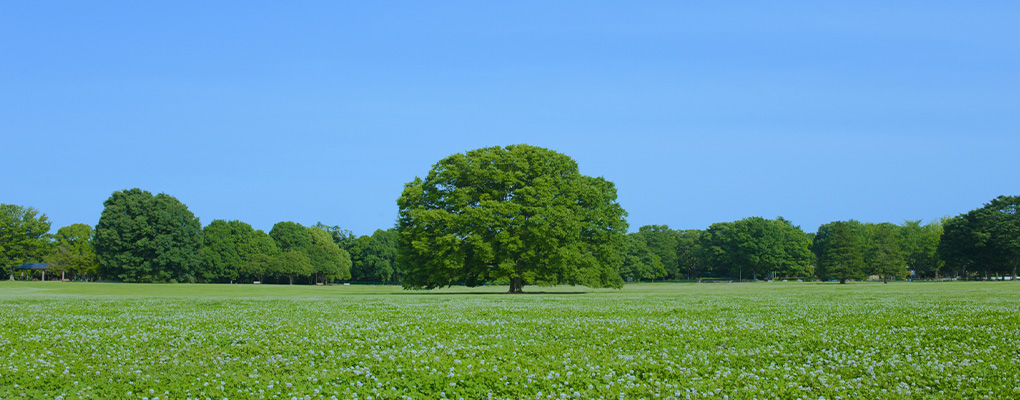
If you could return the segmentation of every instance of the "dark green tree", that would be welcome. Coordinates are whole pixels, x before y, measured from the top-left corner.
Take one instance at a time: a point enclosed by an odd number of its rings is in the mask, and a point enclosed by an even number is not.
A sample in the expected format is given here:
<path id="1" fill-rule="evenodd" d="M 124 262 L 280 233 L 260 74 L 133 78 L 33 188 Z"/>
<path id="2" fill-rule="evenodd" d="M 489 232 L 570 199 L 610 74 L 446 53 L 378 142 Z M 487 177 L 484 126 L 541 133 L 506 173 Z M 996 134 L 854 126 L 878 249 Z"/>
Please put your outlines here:
<path id="1" fill-rule="evenodd" d="M 815 237 L 812 248 L 817 257 L 818 263 L 817 274 L 823 279 L 838 279 L 842 285 L 849 279 L 862 279 L 866 278 L 864 255 L 865 249 L 864 226 L 859 222 L 851 220 L 832 222 L 821 226 Z"/>
<path id="2" fill-rule="evenodd" d="M 215 220 L 203 228 L 203 246 L 201 250 L 203 264 L 197 274 L 200 280 L 207 282 L 226 281 L 233 281 L 237 279 L 242 262 L 239 255 L 233 228 L 229 222 L 222 220 Z"/>
<path id="3" fill-rule="evenodd" d="M 344 229 L 339 226 L 330 226 L 326 225 L 319 221 L 317 224 L 313 226 L 329 233 L 333 241 L 342 249 L 349 252 L 351 246 L 356 237 L 350 230 Z"/>
<path id="4" fill-rule="evenodd" d="M 104 203 L 104 209 L 95 230 L 94 247 L 100 262 L 101 274 L 110 278 L 133 282 L 193 281 L 201 262 L 200 250 L 202 245 L 201 224 L 185 205 L 172 196 L 162 193 L 154 196 L 149 192 L 136 188 L 115 192 Z"/>
<path id="5" fill-rule="evenodd" d="M 49 263 L 51 272 L 60 271 L 63 279 L 65 271 L 75 275 L 80 279 L 90 276 L 95 276 L 98 271 L 99 265 L 92 242 L 93 229 L 89 225 L 78 223 L 60 228 L 54 236 L 52 252 L 45 260 Z"/>
<path id="6" fill-rule="evenodd" d="M 720 222 L 711 224 L 709 228 L 702 232 L 699 236 L 700 257 L 703 263 L 708 267 L 706 272 L 716 277 L 725 277 L 730 275 L 731 271 L 735 271 L 739 274 L 738 267 L 733 263 L 731 253 L 735 251 L 732 245 L 734 241 L 730 238 L 735 234 L 734 222 Z"/>
<path id="7" fill-rule="evenodd" d="M 1010 275 L 1016 279 L 1017 271 L 1020 266 L 1020 196 L 998 196 L 979 210 L 983 231 L 988 237 L 986 249 L 991 252 L 991 258 L 990 269 L 994 270 L 996 274 Z"/>
<path id="8" fill-rule="evenodd" d="M 489 147 L 447 157 L 435 164 L 425 179 L 418 178 L 408 183 L 398 201 L 399 213 L 398 230 L 402 255 L 403 283 L 406 288 L 434 288 L 461 282 L 471 287 L 503 279 L 510 282 L 510 293 L 520 293 L 525 284 L 578 284 L 593 287 L 621 287 L 623 282 L 618 273 L 622 253 L 625 248 L 626 214 L 616 201 L 616 190 L 612 183 L 602 178 L 593 178 L 580 174 L 576 163 L 568 156 L 546 149 L 525 145 L 512 145 L 504 147 Z"/>
<path id="9" fill-rule="evenodd" d="M 977 270 L 976 265 L 985 255 L 974 245 L 978 239 L 973 231 L 976 224 L 969 222 L 966 214 L 954 217 L 944 218 L 942 222 L 944 232 L 940 239 L 939 245 L 937 250 L 939 258 L 944 262 L 946 268 L 950 270 L 952 275 L 967 278 L 969 275 L 968 271 Z"/>
<path id="10" fill-rule="evenodd" d="M 666 225 L 647 225 L 639 228 L 638 234 L 640 235 L 650 251 L 659 257 L 666 272 L 665 278 L 673 279 L 677 279 L 680 273 L 678 271 L 677 247 L 678 245 L 676 233 Z"/>
<path id="11" fill-rule="evenodd" d="M 944 263 L 939 257 L 937 252 L 943 229 L 942 224 L 938 221 L 922 225 L 920 220 L 915 221 L 906 221 L 899 227 L 899 234 L 905 262 L 908 268 L 925 277 L 936 278 Z"/>
<path id="12" fill-rule="evenodd" d="M 941 239 L 938 252 L 947 264 L 959 269 L 974 271 L 988 277 L 994 275 L 1008 275 L 1017 276 L 1017 270 L 1020 265 L 1020 196 L 1000 196 L 980 208 L 950 219 L 944 225 L 944 232 Z"/>
<path id="13" fill-rule="evenodd" d="M 867 245 L 865 253 L 865 261 L 867 273 L 881 277 L 886 284 L 889 278 L 903 278 L 906 274 L 906 266 L 900 241 L 897 233 L 899 229 L 896 225 L 890 223 L 866 224 L 867 238 Z"/>
<path id="14" fill-rule="evenodd" d="M 768 274 L 788 276 L 805 276 L 810 274 L 813 259 L 810 249 L 809 237 L 799 228 L 781 217 L 771 220 L 758 217 L 752 217 L 730 223 L 715 223 L 701 237 L 702 254 L 715 270 L 741 280 L 745 277 L 756 279 L 761 275 Z"/>
<path id="15" fill-rule="evenodd" d="M 215 220 L 203 229 L 204 243 L 202 250 L 203 262 L 199 275 L 204 281 L 213 282 L 234 282 L 242 277 L 257 278 L 249 274 L 244 266 L 255 259 L 258 254 L 272 256 L 279 252 L 274 241 L 263 231 L 254 229 L 250 224 L 236 220 L 229 221 Z"/>
<path id="16" fill-rule="evenodd" d="M 240 275 L 260 283 L 264 281 L 266 276 L 274 274 L 274 263 L 275 257 L 279 254 L 278 253 L 261 253 L 253 254 L 251 258 L 242 264 L 240 270 Z"/>
<path id="17" fill-rule="evenodd" d="M 25 263 L 42 261 L 48 249 L 49 235 L 51 224 L 45 214 L 41 214 L 34 208 L 8 204 L 0 204 L 0 271 L 5 270 L 9 272 L 10 279 L 14 280 L 14 269 Z"/>
<path id="18" fill-rule="evenodd" d="M 316 282 L 321 281 L 347 280 L 351 278 L 351 258 L 347 251 L 341 248 L 333 240 L 329 233 L 319 228 L 313 227 L 309 227 L 308 232 L 311 239 L 311 243 L 305 251 L 313 268 L 312 276 Z"/>
<path id="19" fill-rule="evenodd" d="M 375 230 L 372 236 L 363 235 L 353 241 L 350 252 L 353 264 L 352 269 L 352 280 L 357 281 L 380 282 L 399 282 L 399 276 L 398 258 L 399 252 L 397 234 L 395 230 Z"/>
<path id="20" fill-rule="evenodd" d="M 305 277 L 309 277 L 315 272 L 315 268 L 308 256 L 304 251 L 295 251 L 285 251 L 273 257 L 269 261 L 266 273 L 270 275 L 283 276 L 288 277 L 288 284 L 292 285 L 295 278 Z"/>
<path id="21" fill-rule="evenodd" d="M 306 227 L 298 223 L 289 221 L 283 221 L 275 224 L 269 233 L 279 249 L 284 252 L 291 251 L 303 251 L 311 245 L 311 237 Z"/>
<path id="22" fill-rule="evenodd" d="M 666 271 L 658 255 L 650 249 L 644 236 L 639 233 L 632 233 L 627 235 L 627 246 L 623 263 L 620 269 L 620 275 L 626 281 L 654 280 L 662 277 L 666 275 Z"/>
<path id="23" fill-rule="evenodd" d="M 705 257 L 700 242 L 702 231 L 694 228 L 689 230 L 681 230 L 675 231 L 677 245 L 676 252 L 678 267 L 678 279 L 681 275 L 689 279 L 696 279 L 706 272 L 706 266 L 703 261 Z"/>

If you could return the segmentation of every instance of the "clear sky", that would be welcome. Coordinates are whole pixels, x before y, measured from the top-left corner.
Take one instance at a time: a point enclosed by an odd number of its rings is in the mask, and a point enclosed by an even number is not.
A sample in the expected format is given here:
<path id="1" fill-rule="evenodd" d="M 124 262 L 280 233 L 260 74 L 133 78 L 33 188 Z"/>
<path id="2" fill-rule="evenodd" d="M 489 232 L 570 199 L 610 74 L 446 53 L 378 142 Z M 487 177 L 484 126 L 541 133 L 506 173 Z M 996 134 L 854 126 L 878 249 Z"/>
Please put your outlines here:
<path id="1" fill-rule="evenodd" d="M 869 222 L 929 221 L 974 209 L 1000 194 L 1020 195 L 1020 1 L 677 2 L 673 1 L 579 2 L 58 2 L 26 1 L 0 5 L 0 202 L 36 207 L 58 227 L 79 222 L 95 225 L 111 192 L 134 187 L 175 195 L 206 224 L 215 219 L 239 219 L 267 231 L 278 221 L 340 225 L 362 235 L 394 225 L 401 187 L 445 156 L 485 146 L 525 143 L 550 148 L 575 158 L 584 174 L 615 181 L 632 230 L 649 223 L 689 229 L 751 216 L 785 217 L 812 233 L 822 223 L 853 218 Z"/>

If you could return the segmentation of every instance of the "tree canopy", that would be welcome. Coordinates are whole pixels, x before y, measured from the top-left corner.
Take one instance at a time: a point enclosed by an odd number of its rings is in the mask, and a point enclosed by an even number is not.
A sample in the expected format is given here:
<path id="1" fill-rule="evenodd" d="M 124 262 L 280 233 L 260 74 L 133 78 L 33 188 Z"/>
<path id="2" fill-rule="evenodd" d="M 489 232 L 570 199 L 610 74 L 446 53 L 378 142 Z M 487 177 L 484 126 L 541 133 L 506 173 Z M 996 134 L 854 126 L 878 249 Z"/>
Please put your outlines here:
<path id="1" fill-rule="evenodd" d="M 95 230 L 94 245 L 103 275 L 128 282 L 192 281 L 201 263 L 200 249 L 202 244 L 201 224 L 185 205 L 172 196 L 163 193 L 153 196 L 150 192 L 135 188 L 113 193 L 104 203 L 104 209 Z"/>
<path id="2" fill-rule="evenodd" d="M 786 276 L 810 276 L 813 272 L 811 266 L 813 259 L 810 250 L 810 239 L 801 229 L 781 217 L 774 220 L 765 219 L 760 217 L 752 217 L 733 222 L 712 224 L 709 229 L 701 234 L 699 239 L 705 259 L 717 272 L 741 279 L 748 277 L 756 280 L 760 275 L 771 274 Z"/>
<path id="3" fill-rule="evenodd" d="M 52 225 L 46 216 L 34 208 L 8 204 L 0 204 L 0 269 L 6 269 L 13 276 L 13 269 L 24 263 L 41 261 L 45 255 L 49 238 L 48 233 Z"/>
<path id="4" fill-rule="evenodd" d="M 329 281 L 338 280 L 346 280 L 351 278 L 351 259 L 349 253 L 338 246 L 328 232 L 316 227 L 309 227 L 308 232 L 310 239 L 310 244 L 305 252 L 312 267 L 312 274 L 317 282 L 321 279 Z"/>
<path id="5" fill-rule="evenodd" d="M 923 276 L 936 277 L 944 264 L 938 254 L 937 249 L 943 233 L 943 224 L 938 221 L 922 225 L 921 221 L 916 221 L 905 221 L 899 229 L 900 241 L 902 248 L 905 263 L 910 269 Z"/>
<path id="6" fill-rule="evenodd" d="M 87 276 L 95 276 L 98 271 L 99 263 L 92 242 L 93 230 L 91 226 L 80 223 L 59 228 L 54 236 L 51 251 L 46 260 L 49 264 L 51 271 L 69 272 L 76 275 L 81 279 Z"/>
<path id="7" fill-rule="evenodd" d="M 618 273 L 622 261 L 620 255 L 625 247 L 626 214 L 616 201 L 616 190 L 613 182 L 580 174 L 576 163 L 570 157 L 547 149 L 525 145 L 513 145 L 504 147 L 488 147 L 450 156 L 435 164 L 425 179 L 417 178 L 406 184 L 398 202 L 399 210 L 398 231 L 404 266 L 403 285 L 408 288 L 433 288 L 460 283 L 475 286 L 500 280 L 510 281 L 510 293 L 520 293 L 524 284 L 578 284 L 593 287 L 621 287 L 623 282 Z"/>
<path id="8" fill-rule="evenodd" d="M 271 237 L 276 243 L 280 250 L 284 252 L 291 251 L 303 251 L 311 245 L 311 237 L 306 227 L 298 223 L 290 221 L 282 221 L 275 224 L 269 233 Z"/>
<path id="9" fill-rule="evenodd" d="M 664 274 L 657 277 L 666 277 L 672 279 L 676 279 L 680 274 L 678 271 L 678 257 L 677 253 L 678 241 L 677 234 L 666 225 L 646 225 L 640 227 L 637 233 L 649 250 L 659 258 L 663 267 Z"/>
<path id="10" fill-rule="evenodd" d="M 246 269 L 247 264 L 254 262 L 258 255 L 273 256 L 279 252 L 275 243 L 264 231 L 254 229 L 250 224 L 236 220 L 229 221 L 219 220 L 214 220 L 203 229 L 204 243 L 202 249 L 203 264 L 199 274 L 204 282 L 232 282 L 244 277 L 261 279 L 261 276 L 252 276 Z"/>
<path id="11" fill-rule="evenodd" d="M 865 250 L 864 225 L 856 220 L 831 222 L 820 227 L 816 236 L 812 247 L 818 259 L 818 275 L 824 279 L 837 279 L 840 283 L 844 283 L 849 279 L 862 279 L 866 277 L 864 256 Z"/>
<path id="12" fill-rule="evenodd" d="M 865 262 L 868 274 L 880 276 L 886 283 L 890 277 L 901 278 L 906 275 L 906 263 L 901 244 L 897 235 L 899 227 L 890 223 L 883 223 L 879 224 L 866 224 L 867 244 L 865 251 Z"/>
<path id="13" fill-rule="evenodd" d="M 937 251 L 948 265 L 965 271 L 969 270 L 987 275 L 1008 274 L 1015 276 L 1020 265 L 1020 196 L 999 196 L 982 207 L 949 219 L 944 223 L 944 232 Z"/>
<path id="14" fill-rule="evenodd" d="M 399 251 L 397 234 L 395 230 L 380 230 L 375 231 L 371 236 L 364 235 L 357 238 L 351 243 L 350 254 L 353 264 L 351 273 L 353 281 L 374 282 L 400 282 L 400 270 L 398 262 Z"/>
<path id="15" fill-rule="evenodd" d="M 666 276 L 667 272 L 663 265 L 661 259 L 650 247 L 647 243 L 647 238 L 639 233 L 632 233 L 627 235 L 627 244 L 623 263 L 620 269 L 620 275 L 627 281 L 652 280 Z"/>

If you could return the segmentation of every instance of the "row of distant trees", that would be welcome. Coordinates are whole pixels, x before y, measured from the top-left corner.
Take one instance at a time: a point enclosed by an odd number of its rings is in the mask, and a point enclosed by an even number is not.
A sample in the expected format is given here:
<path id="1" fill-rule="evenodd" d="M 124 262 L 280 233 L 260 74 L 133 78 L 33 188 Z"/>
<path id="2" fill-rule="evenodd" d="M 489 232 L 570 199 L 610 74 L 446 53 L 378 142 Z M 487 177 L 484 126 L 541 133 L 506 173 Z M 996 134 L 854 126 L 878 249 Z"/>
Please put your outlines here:
<path id="1" fill-rule="evenodd" d="M 711 225 L 707 230 L 672 230 L 666 225 L 642 226 L 638 232 L 628 234 L 626 255 L 620 273 L 626 280 L 691 279 L 718 277 L 730 279 L 807 279 L 818 278 L 843 282 L 872 276 L 888 279 L 905 278 L 909 273 L 918 278 L 933 279 L 942 277 L 971 278 L 1016 277 L 1020 256 L 1020 196 L 1000 196 L 982 207 L 961 215 L 925 224 L 920 221 L 907 221 L 899 225 L 888 223 L 863 223 L 853 220 L 831 222 L 823 225 L 814 233 L 808 233 L 781 217 L 773 220 L 756 217 Z"/>
<path id="2" fill-rule="evenodd" d="M 831 222 L 820 227 L 817 233 L 807 233 L 784 218 L 770 219 L 752 217 L 733 222 L 717 223 L 704 230 L 672 230 L 666 225 L 642 226 L 639 231 L 628 235 L 627 255 L 621 273 L 629 280 L 723 278 L 736 280 L 777 279 L 810 279 L 815 278 L 845 280 L 875 276 L 887 279 L 904 278 L 910 271 L 919 277 L 934 278 L 945 266 L 936 253 L 942 233 L 942 222 L 923 224 L 919 221 L 908 221 L 900 225 L 888 223 L 862 223 L 854 220 Z"/>
<path id="3" fill-rule="evenodd" d="M 0 265 L 14 277 L 14 268 L 24 263 L 42 261 L 50 263 L 49 272 L 76 279 L 100 279 L 136 282 L 299 282 L 350 281 L 397 283 L 403 278 L 397 232 L 393 228 L 358 237 L 341 227 L 318 224 L 307 227 L 291 221 L 278 222 L 268 234 L 242 221 L 214 220 L 204 228 L 184 204 L 170 196 L 133 189 L 115 192 L 105 203 L 103 215 L 95 227 L 80 223 L 62 227 L 51 235 L 48 218 L 33 208 L 0 204 Z M 627 235 L 619 276 L 626 281 L 689 280 L 704 278 L 749 279 L 798 279 L 852 280 L 875 276 L 885 279 L 954 277 L 959 278 L 1016 276 L 1020 258 L 1020 196 L 1000 196 L 982 207 L 964 214 L 930 223 L 907 221 L 902 224 L 837 221 L 823 225 L 814 233 L 807 233 L 784 218 L 768 219 L 757 217 L 714 224 L 704 230 L 673 230 L 665 225 L 649 225 Z"/>
<path id="4" fill-rule="evenodd" d="M 355 237 L 352 233 L 337 226 L 327 226 L 320 223 L 309 227 L 290 221 L 279 222 L 267 233 L 241 221 L 214 220 L 204 228 L 183 203 L 168 194 L 153 195 L 139 188 L 114 192 L 104 204 L 102 216 L 95 227 L 79 223 L 59 228 L 55 234 L 49 234 L 51 225 L 46 216 L 33 208 L 5 204 L 0 206 L 0 266 L 14 278 L 17 266 L 31 262 L 48 262 L 50 274 L 80 280 L 113 280 L 131 282 L 208 282 L 267 281 L 288 283 L 301 282 L 349 281 L 398 282 L 400 277 L 396 262 L 396 240 L 394 231 L 379 230 L 370 236 Z"/>
<path id="5" fill-rule="evenodd" d="M 524 285 L 578 284 L 593 287 L 621 287 L 625 281 L 713 277 L 743 280 L 790 278 L 837 280 L 841 282 L 873 276 L 896 279 L 911 273 L 924 278 L 1016 276 L 1020 257 L 1020 196 L 1001 196 L 965 214 L 928 224 L 910 220 L 902 224 L 834 221 L 809 234 L 785 219 L 752 218 L 713 224 L 705 230 L 672 230 L 666 225 L 649 225 L 627 235 L 626 211 L 617 203 L 615 185 L 604 178 L 585 176 L 569 156 L 547 149 L 523 144 L 482 148 L 450 156 L 438 161 L 425 177 L 409 181 L 397 201 L 399 212 L 396 228 L 358 237 L 340 227 L 317 224 L 308 228 L 292 221 L 278 222 L 268 234 L 240 221 L 216 220 L 204 227 L 185 205 L 172 196 L 135 189 L 114 192 L 104 204 L 104 212 L 95 228 L 80 223 L 61 228 L 52 236 L 48 220 L 35 209 L 11 205 L 0 207 L 0 266 L 10 270 L 24 262 L 47 260 L 55 271 L 76 277 L 146 282 L 323 281 L 401 282 L 406 288 L 423 289 L 452 285 L 510 284 L 510 293 L 520 293 Z"/>

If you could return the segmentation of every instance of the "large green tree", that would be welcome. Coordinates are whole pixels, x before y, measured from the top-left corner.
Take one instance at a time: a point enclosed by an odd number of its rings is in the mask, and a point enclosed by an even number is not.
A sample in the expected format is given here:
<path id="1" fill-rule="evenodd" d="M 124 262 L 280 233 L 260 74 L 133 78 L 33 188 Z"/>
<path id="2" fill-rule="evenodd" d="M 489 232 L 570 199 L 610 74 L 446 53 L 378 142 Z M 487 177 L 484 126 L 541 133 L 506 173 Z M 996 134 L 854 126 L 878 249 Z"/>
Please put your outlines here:
<path id="1" fill-rule="evenodd" d="M 279 276 L 284 276 L 288 278 L 288 284 L 293 284 L 295 278 L 312 276 L 315 272 L 315 268 L 308 256 L 304 251 L 295 251 L 285 251 L 280 253 L 268 260 L 267 270 L 266 273 Z"/>
<path id="2" fill-rule="evenodd" d="M 660 258 L 649 246 L 646 241 L 646 237 L 638 233 L 631 233 L 627 235 L 627 245 L 623 263 L 620 269 L 620 274 L 623 279 L 627 281 L 653 280 L 665 276 L 667 272 L 663 265 Z"/>
<path id="3" fill-rule="evenodd" d="M 939 245 L 938 252 L 948 265 L 955 269 L 976 272 L 985 276 L 998 275 L 1008 275 L 1017 276 L 1017 270 L 1020 265 L 1020 196 L 1000 196 L 982 207 L 950 219 L 944 223 L 944 232 Z"/>
<path id="4" fill-rule="evenodd" d="M 202 244 L 201 225 L 199 219 L 182 203 L 172 196 L 162 193 L 154 196 L 149 192 L 137 188 L 114 192 L 104 203 L 104 209 L 95 230 L 94 247 L 99 260 L 102 276 L 132 282 L 192 281 L 201 263 L 200 249 Z"/>
<path id="5" fill-rule="evenodd" d="M 810 249 L 810 239 L 801 229 L 781 217 L 773 220 L 756 217 L 752 217 L 733 222 L 713 224 L 700 238 L 703 255 L 718 273 L 741 279 L 745 277 L 756 279 L 761 275 L 768 274 L 787 276 L 805 276 L 810 274 L 813 259 Z"/>
<path id="6" fill-rule="evenodd" d="M 678 243 L 676 233 L 666 225 L 646 225 L 639 228 L 638 235 L 639 234 L 650 251 L 659 257 L 666 273 L 666 277 L 670 279 L 676 279 L 679 275 L 678 268 L 677 249 Z"/>
<path id="7" fill-rule="evenodd" d="M 317 222 L 313 227 L 318 228 L 329 233 L 333 241 L 342 249 L 349 252 L 353 242 L 356 238 L 352 231 L 343 228 L 337 225 L 332 226 L 326 225 L 321 222 Z"/>
<path id="8" fill-rule="evenodd" d="M 820 226 L 813 243 L 812 248 L 817 257 L 818 263 L 817 274 L 824 279 L 837 279 L 842 285 L 849 279 L 862 279 L 866 277 L 864 256 L 866 243 L 863 223 L 854 220 L 832 222 Z"/>
<path id="9" fill-rule="evenodd" d="M 87 224 L 78 223 L 60 228 L 54 236 L 52 251 L 46 260 L 50 265 L 50 271 L 55 272 L 59 271 L 62 275 L 66 272 L 70 272 L 80 279 L 95 275 L 98 271 L 99 263 L 92 242 L 93 228 Z"/>
<path id="10" fill-rule="evenodd" d="M 346 280 L 351 278 L 351 259 L 349 253 L 343 249 L 336 243 L 328 232 L 316 227 L 309 227 L 308 231 L 311 241 L 311 243 L 305 251 L 313 268 L 312 275 L 315 281 L 326 280 L 324 281 Z"/>
<path id="11" fill-rule="evenodd" d="M 938 221 L 926 224 L 922 224 L 920 220 L 906 221 L 900 226 L 899 234 L 905 262 L 908 268 L 923 276 L 933 278 L 937 277 L 944 263 L 938 255 L 937 249 L 943 232 L 943 225 Z"/>
<path id="12" fill-rule="evenodd" d="M 682 275 L 689 279 L 695 279 L 707 272 L 704 254 L 701 246 L 700 239 L 702 231 L 695 229 L 679 230 L 675 232 L 677 246 L 676 253 L 678 268 L 678 278 Z"/>
<path id="13" fill-rule="evenodd" d="M 400 270 L 397 259 L 399 254 L 397 234 L 395 230 L 380 230 L 375 231 L 371 236 L 365 235 L 356 238 L 351 245 L 350 254 L 352 261 L 352 280 L 357 281 L 380 282 L 399 282 Z"/>
<path id="14" fill-rule="evenodd" d="M 299 223 L 288 221 L 283 221 L 275 224 L 269 233 L 270 237 L 275 241 L 279 249 L 284 252 L 291 251 L 303 251 L 311 245 L 311 237 L 307 228 Z"/>
<path id="15" fill-rule="evenodd" d="M 204 281 L 232 282 L 243 277 L 260 279 L 262 277 L 249 274 L 245 265 L 254 261 L 257 255 L 273 256 L 278 252 L 275 242 L 263 231 L 254 229 L 250 224 L 236 220 L 229 221 L 219 220 L 214 220 L 203 229 L 204 243 L 202 249 L 203 264 L 199 274 Z"/>
<path id="16" fill-rule="evenodd" d="M 903 278 L 906 274 L 906 264 L 900 240 L 897 234 L 899 227 L 890 223 L 866 224 L 867 238 L 867 244 L 865 254 L 865 261 L 867 273 L 881 277 L 886 284 L 889 278 Z"/>
<path id="17" fill-rule="evenodd" d="M 609 181 L 580 174 L 576 163 L 570 157 L 547 149 L 525 145 L 512 145 L 504 147 L 489 147 L 447 157 L 435 164 L 425 179 L 417 178 L 407 184 L 398 200 L 399 216 L 398 229 L 404 269 L 403 283 L 406 288 L 432 288 L 461 283 L 471 286 L 502 280 L 509 281 L 511 293 L 520 293 L 525 284 L 578 284 L 593 287 L 621 287 L 623 283 L 618 273 L 625 244 L 626 214 L 617 202 L 615 186 Z"/>
<path id="18" fill-rule="evenodd" d="M 25 263 L 41 261 L 46 253 L 49 240 L 48 234 L 51 224 L 46 216 L 34 208 L 8 204 L 0 204 L 0 270 L 7 270 L 10 274 L 10 279 L 14 279 L 14 268 Z"/>

